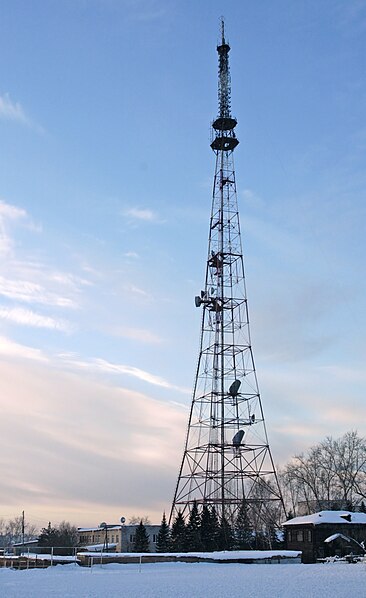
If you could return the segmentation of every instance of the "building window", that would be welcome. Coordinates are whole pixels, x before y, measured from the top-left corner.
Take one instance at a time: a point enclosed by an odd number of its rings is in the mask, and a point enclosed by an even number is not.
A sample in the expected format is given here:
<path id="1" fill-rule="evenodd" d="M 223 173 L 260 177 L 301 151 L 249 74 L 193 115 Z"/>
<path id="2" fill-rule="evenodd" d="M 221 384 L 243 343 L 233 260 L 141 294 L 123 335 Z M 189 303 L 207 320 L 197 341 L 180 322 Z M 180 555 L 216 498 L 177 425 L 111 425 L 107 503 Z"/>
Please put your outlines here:
<path id="1" fill-rule="evenodd" d="M 304 530 L 304 541 L 307 542 L 312 542 L 312 534 L 311 530 Z"/>
<path id="2" fill-rule="evenodd" d="M 304 541 L 304 534 L 303 530 L 298 530 L 297 533 L 297 541 L 302 542 Z"/>
<path id="3" fill-rule="evenodd" d="M 114 535 L 112 535 L 111 542 L 114 543 Z"/>
<path id="4" fill-rule="evenodd" d="M 153 536 L 153 543 L 156 543 L 157 541 L 157 534 L 153 534 L 152 538 Z"/>
<path id="5" fill-rule="evenodd" d="M 130 541 L 132 544 L 135 540 L 135 536 L 136 535 L 132 534 L 130 536 Z"/>
<path id="6" fill-rule="evenodd" d="M 116 541 L 117 544 L 119 541 L 119 537 L 117 533 L 116 538 L 115 542 Z"/>
<path id="7" fill-rule="evenodd" d="M 288 530 L 287 534 L 287 538 L 290 543 L 292 540 L 292 534 L 291 530 Z"/>

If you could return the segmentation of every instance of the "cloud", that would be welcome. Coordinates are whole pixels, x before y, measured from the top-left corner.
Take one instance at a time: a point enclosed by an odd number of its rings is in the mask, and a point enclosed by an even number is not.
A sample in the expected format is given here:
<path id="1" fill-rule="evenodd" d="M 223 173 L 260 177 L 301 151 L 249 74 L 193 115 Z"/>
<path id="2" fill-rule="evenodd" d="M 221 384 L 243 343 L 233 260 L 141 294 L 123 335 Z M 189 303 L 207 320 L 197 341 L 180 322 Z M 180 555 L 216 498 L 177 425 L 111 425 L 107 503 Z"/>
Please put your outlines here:
<path id="1" fill-rule="evenodd" d="M 3 200 L 0 200 L 0 218 L 5 218 L 13 220 L 16 220 L 27 217 L 27 211 L 22 208 L 12 205 L 8 203 Z"/>
<path id="2" fill-rule="evenodd" d="M 152 210 L 148 209 L 131 208 L 125 211 L 125 215 L 126 215 L 135 219 L 152 222 L 156 222 L 158 221 L 158 217 L 157 216 Z"/>
<path id="3" fill-rule="evenodd" d="M 23 209 L 8 203 L 3 200 L 0 200 L 0 255 L 6 256 L 10 255 L 13 249 L 14 245 L 13 241 L 8 231 L 8 225 L 9 221 L 17 221 L 21 219 L 25 219 L 27 215 L 26 211 Z"/>
<path id="4" fill-rule="evenodd" d="M 76 308 L 77 304 L 74 300 L 68 297 L 62 296 L 47 290 L 40 284 L 24 280 L 11 280 L 0 276 L 0 295 L 4 296 L 11 299 L 28 303 L 35 303 L 60 307 L 65 308 Z"/>
<path id="5" fill-rule="evenodd" d="M 186 426 L 187 413 L 173 405 L 151 398 L 147 395 L 95 382 L 81 373 L 70 373 L 52 370 L 40 364 L 11 364 L 0 362 L 0 376 L 2 381 L 0 434 L 3 442 L 0 461 L 3 474 L 0 481 L 0 498 L 3 514 L 17 511 L 26 501 L 28 520 L 41 518 L 44 526 L 50 518 L 54 523 L 66 518 L 79 525 L 94 524 L 105 518 L 111 522 L 122 515 L 129 516 L 138 509 L 147 514 L 156 522 L 160 521 L 163 509 L 168 509 L 177 475 Z"/>
<path id="6" fill-rule="evenodd" d="M 8 93 L 0 96 L 0 118 L 7 120 L 11 120 L 19 122 L 28 125 L 29 121 L 20 103 L 12 101 Z"/>
<path id="7" fill-rule="evenodd" d="M 172 384 L 168 381 L 161 377 L 141 369 L 137 367 L 123 364 L 115 364 L 101 358 L 94 358 L 87 360 L 78 359 L 74 354 L 58 354 L 58 356 L 62 362 L 67 365 L 77 369 L 93 371 L 97 373 L 99 372 L 131 376 L 149 384 L 160 387 L 176 391 L 185 394 L 190 394 L 190 390 L 185 388 L 179 387 Z"/>
<path id="8" fill-rule="evenodd" d="M 108 331 L 115 336 L 120 337 L 127 338 L 144 343 L 151 344 L 160 344 L 163 339 L 152 332 L 146 329 L 133 328 L 123 327 L 119 327 L 115 328 L 112 328 Z"/>
<path id="9" fill-rule="evenodd" d="M 38 314 L 33 311 L 20 308 L 8 308 L 4 307 L 0 309 L 0 318 L 19 324 L 40 328 L 46 328 L 48 329 L 66 332 L 71 332 L 72 326 L 64 320 Z"/>
<path id="10" fill-rule="evenodd" d="M 151 299 L 151 295 L 149 293 L 142 289 L 138 287 L 133 284 L 128 284 L 125 286 L 125 290 L 130 293 L 132 293 L 136 295 L 138 295 L 147 299 Z"/>
<path id="11" fill-rule="evenodd" d="M 0 119 L 8 121 L 12 121 L 21 124 L 25 125 L 39 132 L 43 132 L 42 128 L 31 120 L 26 114 L 21 104 L 17 102 L 12 101 L 9 94 L 5 93 L 6 94 L 0 95 Z"/>
<path id="12" fill-rule="evenodd" d="M 45 362 L 49 361 L 47 357 L 41 350 L 14 342 L 6 337 L 0 336 L 0 354 L 7 357 L 19 358 L 22 359 L 40 361 Z"/>

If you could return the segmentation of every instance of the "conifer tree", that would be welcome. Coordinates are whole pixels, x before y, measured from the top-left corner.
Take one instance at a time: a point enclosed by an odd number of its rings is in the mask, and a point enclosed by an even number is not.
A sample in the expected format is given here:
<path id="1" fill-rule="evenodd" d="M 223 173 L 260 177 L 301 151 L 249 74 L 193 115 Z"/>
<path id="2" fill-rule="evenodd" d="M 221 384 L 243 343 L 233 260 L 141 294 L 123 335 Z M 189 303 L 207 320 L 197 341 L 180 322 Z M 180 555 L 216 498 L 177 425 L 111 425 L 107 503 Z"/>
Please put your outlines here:
<path id="1" fill-rule="evenodd" d="M 184 518 L 180 510 L 179 510 L 177 515 L 173 523 L 171 533 L 171 544 L 173 552 L 186 552 L 185 544 L 186 545 L 185 539 L 186 533 L 186 527 L 185 523 Z"/>
<path id="2" fill-rule="evenodd" d="M 143 552 L 141 553 L 149 552 L 149 537 L 145 527 L 141 519 L 140 523 L 136 529 L 135 536 L 133 544 L 133 552 Z"/>
<path id="3" fill-rule="evenodd" d="M 230 524 L 224 515 L 222 516 L 219 527 L 218 542 L 218 546 L 219 550 L 232 550 L 234 545 L 233 531 Z"/>
<path id="4" fill-rule="evenodd" d="M 186 551 L 198 551 L 202 550 L 201 536 L 200 532 L 200 528 L 201 522 L 196 501 L 194 501 L 192 508 L 190 512 L 188 523 L 186 527 L 185 540 Z"/>
<path id="5" fill-rule="evenodd" d="M 253 532 L 249 517 L 248 505 L 244 499 L 239 509 L 235 524 L 235 543 L 236 547 L 240 550 L 249 550 L 253 548 L 254 540 Z"/>
<path id="6" fill-rule="evenodd" d="M 169 552 L 171 548 L 171 535 L 170 528 L 166 521 L 166 516 L 164 511 L 159 531 L 157 537 L 156 548 L 157 552 Z"/>
<path id="7" fill-rule="evenodd" d="M 48 527 L 42 529 L 38 541 L 39 546 L 45 546 L 50 547 L 59 545 L 59 534 L 57 528 L 52 527 L 51 522 L 49 522 Z"/>
<path id="8" fill-rule="evenodd" d="M 213 551 L 217 549 L 218 545 L 218 539 L 219 525 L 217 516 L 216 512 L 214 508 L 210 509 L 207 505 L 204 505 L 202 510 L 201 517 L 201 537 L 202 549 L 206 551 Z"/>

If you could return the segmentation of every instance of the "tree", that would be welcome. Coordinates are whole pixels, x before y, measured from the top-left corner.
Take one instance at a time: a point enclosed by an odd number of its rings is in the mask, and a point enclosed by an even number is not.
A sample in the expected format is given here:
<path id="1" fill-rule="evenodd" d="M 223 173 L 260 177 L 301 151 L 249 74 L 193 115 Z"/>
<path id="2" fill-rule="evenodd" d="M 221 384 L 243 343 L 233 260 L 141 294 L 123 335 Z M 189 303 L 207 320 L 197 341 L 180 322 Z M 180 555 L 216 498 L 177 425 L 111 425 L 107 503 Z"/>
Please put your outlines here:
<path id="1" fill-rule="evenodd" d="M 228 521 L 225 516 L 222 516 L 220 521 L 218 537 L 218 550 L 232 550 L 234 545 L 234 539 L 232 527 Z"/>
<path id="2" fill-rule="evenodd" d="M 49 521 L 48 527 L 42 529 L 38 539 L 38 546 L 45 546 L 50 547 L 59 546 L 59 534 L 57 528 L 53 527 Z"/>
<path id="3" fill-rule="evenodd" d="M 190 512 L 188 522 L 186 527 L 185 540 L 186 551 L 198 551 L 202 550 L 201 535 L 201 521 L 200 516 L 198 510 L 197 502 L 194 500 L 192 508 Z"/>
<path id="4" fill-rule="evenodd" d="M 239 509 L 234 528 L 235 532 L 235 543 L 236 547 L 240 550 L 249 550 L 253 548 L 253 541 L 254 541 L 252 525 L 250 521 L 248 505 L 244 499 Z"/>
<path id="5" fill-rule="evenodd" d="M 166 521 L 166 516 L 164 512 L 157 538 L 156 546 L 157 552 L 169 552 L 171 548 L 171 535 L 170 528 Z"/>
<path id="6" fill-rule="evenodd" d="M 21 515 L 8 520 L 0 519 L 0 547 L 10 549 L 14 543 L 22 542 L 23 538 L 23 517 Z M 25 541 L 36 538 L 38 535 L 38 531 L 35 525 L 25 521 L 24 524 L 24 539 Z"/>
<path id="7" fill-rule="evenodd" d="M 202 510 L 201 517 L 201 524 L 200 528 L 201 536 L 202 549 L 206 551 L 212 551 L 217 550 L 218 546 L 219 524 L 215 508 L 210 509 L 207 505 L 204 505 Z"/>
<path id="8" fill-rule="evenodd" d="M 129 518 L 129 525 L 137 525 L 142 521 L 143 524 L 146 525 L 150 525 L 151 523 L 150 519 L 148 515 L 141 516 L 137 516 L 133 515 Z"/>
<path id="9" fill-rule="evenodd" d="M 73 547 L 77 545 L 78 541 L 78 535 L 76 526 L 72 525 L 66 521 L 62 521 L 59 525 L 57 530 L 59 538 L 58 537 L 59 546 L 66 547 Z"/>
<path id="10" fill-rule="evenodd" d="M 172 552 L 186 552 L 186 527 L 185 523 L 184 518 L 181 511 L 179 510 L 177 515 L 173 523 L 172 528 L 171 534 Z"/>
<path id="11" fill-rule="evenodd" d="M 134 541 L 133 546 L 133 552 L 139 552 L 144 553 L 149 552 L 149 537 L 146 530 L 145 526 L 142 519 L 136 529 Z"/>
<path id="12" fill-rule="evenodd" d="M 366 495 L 366 439 L 359 436 L 356 431 L 352 431 L 335 440 L 330 436 L 304 453 L 297 455 L 287 464 L 281 476 L 282 485 L 285 491 L 284 496 L 288 499 L 288 488 L 291 488 L 292 501 L 288 506 L 296 515 L 297 503 L 302 502 L 306 507 L 308 514 L 321 510 L 354 508 Z"/>
<path id="13" fill-rule="evenodd" d="M 52 527 L 51 522 L 49 522 L 48 527 L 42 529 L 38 539 L 39 546 L 70 548 L 76 546 L 78 541 L 77 528 L 66 521 L 62 521 L 58 527 Z"/>

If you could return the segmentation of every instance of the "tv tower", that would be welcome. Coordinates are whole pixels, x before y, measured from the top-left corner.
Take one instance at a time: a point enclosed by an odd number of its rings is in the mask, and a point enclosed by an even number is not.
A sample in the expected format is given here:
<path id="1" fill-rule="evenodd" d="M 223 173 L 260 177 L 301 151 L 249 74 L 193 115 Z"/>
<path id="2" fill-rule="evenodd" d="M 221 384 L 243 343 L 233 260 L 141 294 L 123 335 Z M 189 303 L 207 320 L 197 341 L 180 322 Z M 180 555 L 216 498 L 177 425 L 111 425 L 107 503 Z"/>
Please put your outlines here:
<path id="1" fill-rule="evenodd" d="M 283 510 L 283 501 L 268 441 L 252 350 L 237 199 L 233 153 L 239 142 L 235 134 L 236 120 L 231 113 L 231 84 L 228 58 L 230 47 L 225 38 L 224 24 L 221 20 L 221 39 L 217 49 L 219 62 L 218 75 L 218 116 L 212 124 L 212 138 L 211 147 L 216 157 L 205 281 L 204 288 L 195 299 L 195 305 L 203 311 L 202 316 L 200 349 L 185 446 L 171 511 L 170 520 L 180 510 L 187 516 L 195 500 L 200 509 L 204 505 L 215 508 L 218 515 L 232 520 L 244 500 L 252 517 L 257 522 L 265 522 L 274 511 Z"/>

